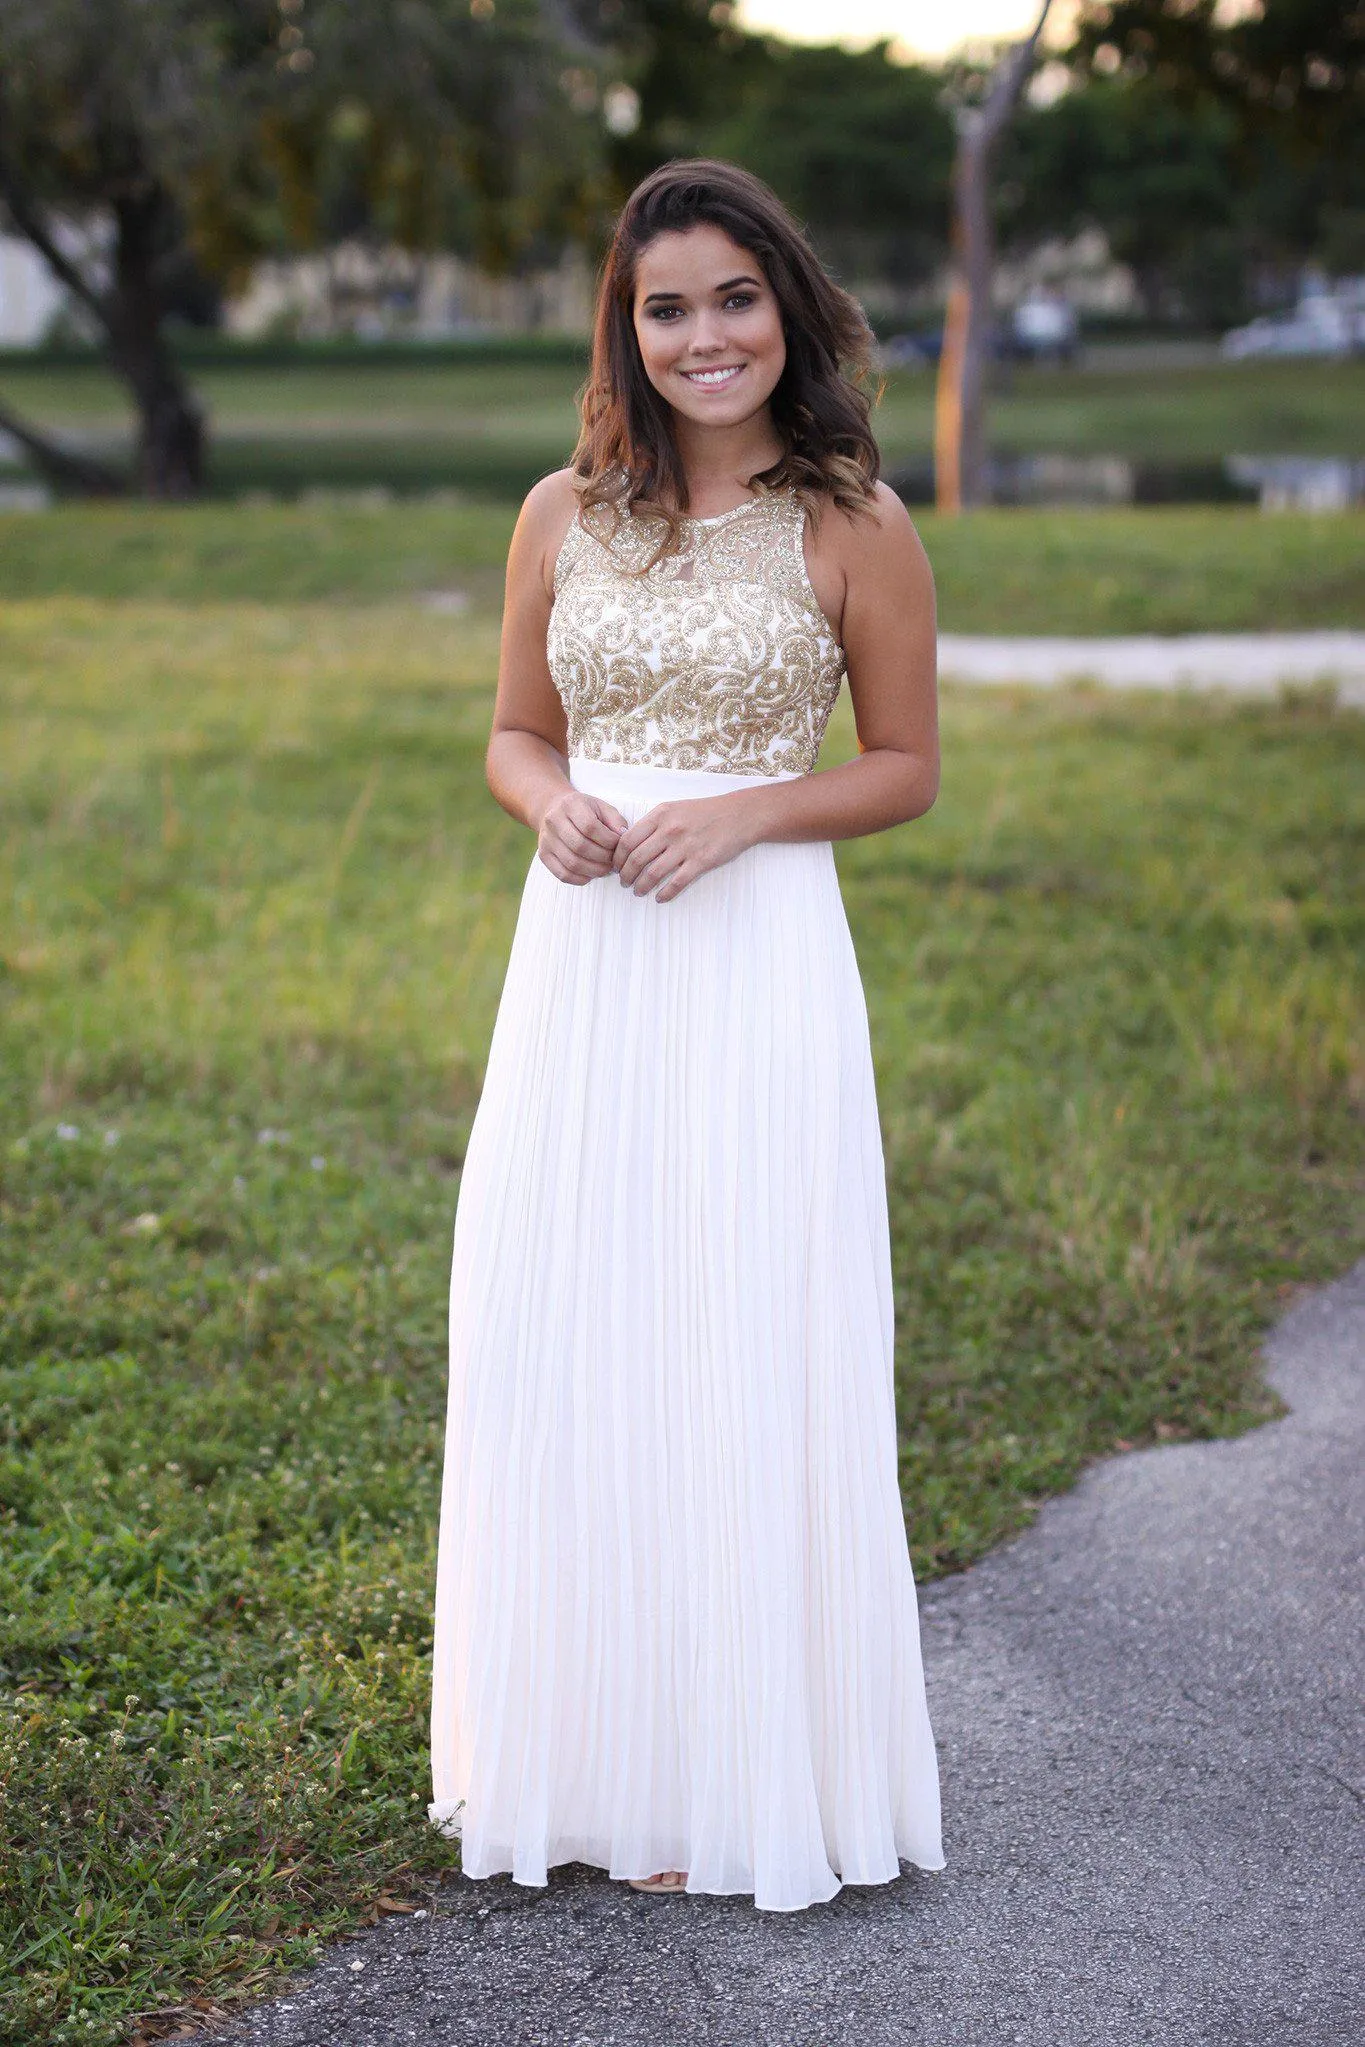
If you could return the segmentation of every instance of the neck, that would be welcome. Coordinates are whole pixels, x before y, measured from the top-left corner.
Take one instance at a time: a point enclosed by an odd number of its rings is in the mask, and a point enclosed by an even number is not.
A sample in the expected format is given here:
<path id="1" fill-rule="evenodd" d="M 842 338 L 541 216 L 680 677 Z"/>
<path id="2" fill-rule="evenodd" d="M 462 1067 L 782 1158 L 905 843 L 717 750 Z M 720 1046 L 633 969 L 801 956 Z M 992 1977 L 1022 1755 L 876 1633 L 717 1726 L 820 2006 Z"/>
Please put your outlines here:
<path id="1" fill-rule="evenodd" d="M 675 412 L 673 422 L 678 452 L 687 481 L 692 510 L 725 509 L 748 487 L 750 477 L 771 467 L 781 457 L 781 444 L 766 406 L 750 418 L 727 427 L 706 427 Z"/>

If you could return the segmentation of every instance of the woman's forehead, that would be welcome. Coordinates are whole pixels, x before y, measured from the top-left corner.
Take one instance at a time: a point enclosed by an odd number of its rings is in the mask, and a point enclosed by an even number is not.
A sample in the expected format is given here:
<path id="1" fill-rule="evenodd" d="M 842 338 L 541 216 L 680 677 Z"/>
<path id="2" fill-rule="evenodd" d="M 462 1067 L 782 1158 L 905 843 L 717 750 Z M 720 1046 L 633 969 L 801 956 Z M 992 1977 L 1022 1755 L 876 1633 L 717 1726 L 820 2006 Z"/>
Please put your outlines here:
<path id="1" fill-rule="evenodd" d="M 762 268 L 753 254 L 734 242 L 724 230 L 711 223 L 700 223 L 686 230 L 669 230 L 655 237 L 641 252 L 636 262 L 636 299 L 652 293 L 676 293 L 687 296 L 712 291 L 743 276 L 758 282 L 764 281 Z"/>

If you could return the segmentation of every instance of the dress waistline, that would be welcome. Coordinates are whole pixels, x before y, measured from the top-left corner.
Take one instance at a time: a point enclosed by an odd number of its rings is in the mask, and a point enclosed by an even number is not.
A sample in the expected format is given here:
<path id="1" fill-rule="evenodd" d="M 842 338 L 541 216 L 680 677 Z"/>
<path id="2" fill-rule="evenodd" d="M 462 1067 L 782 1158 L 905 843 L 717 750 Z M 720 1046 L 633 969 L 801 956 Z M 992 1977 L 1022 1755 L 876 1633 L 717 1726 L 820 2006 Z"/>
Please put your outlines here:
<path id="1" fill-rule="evenodd" d="M 681 769 L 647 764 L 605 761 L 573 753 L 568 758 L 569 778 L 573 787 L 612 801 L 656 801 L 681 798 L 711 796 L 733 790 L 768 785 L 802 777 L 797 771 L 784 771 L 766 776 L 705 769 Z"/>

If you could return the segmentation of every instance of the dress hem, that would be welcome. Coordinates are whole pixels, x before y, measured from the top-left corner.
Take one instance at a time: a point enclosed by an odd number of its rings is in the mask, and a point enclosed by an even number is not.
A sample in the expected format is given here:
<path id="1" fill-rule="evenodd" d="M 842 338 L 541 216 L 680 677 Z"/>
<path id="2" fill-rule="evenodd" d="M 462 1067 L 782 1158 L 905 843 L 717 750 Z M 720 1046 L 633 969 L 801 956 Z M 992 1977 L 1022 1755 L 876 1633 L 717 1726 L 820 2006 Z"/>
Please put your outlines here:
<path id="1" fill-rule="evenodd" d="M 687 1884 L 686 1895 L 749 1897 L 760 1911 L 793 1912 L 831 1901 L 843 1887 L 878 1888 L 903 1878 L 908 1870 L 937 1875 L 947 1867 L 945 1858 L 930 1862 L 908 1854 L 900 1856 L 896 1870 L 880 1875 L 845 1877 L 831 1868 L 834 1888 L 813 1892 L 809 1898 L 789 1904 L 760 1904 L 752 1885 Z M 545 1878 L 519 1876 L 511 1865 L 501 1861 L 495 1866 L 471 1872 L 461 1864 L 461 1873 L 474 1883 L 505 1876 L 521 1888 L 545 1889 L 548 1885 L 550 1871 L 576 1864 L 602 1872 L 612 1881 L 625 1882 L 654 1875 L 663 1862 L 655 1862 L 639 1869 L 613 1869 L 609 1864 L 578 1851 L 547 1855 Z M 465 1801 L 442 1801 L 428 1806 L 429 1818 L 438 1831 L 453 1839 L 460 1839 L 460 1814 Z"/>

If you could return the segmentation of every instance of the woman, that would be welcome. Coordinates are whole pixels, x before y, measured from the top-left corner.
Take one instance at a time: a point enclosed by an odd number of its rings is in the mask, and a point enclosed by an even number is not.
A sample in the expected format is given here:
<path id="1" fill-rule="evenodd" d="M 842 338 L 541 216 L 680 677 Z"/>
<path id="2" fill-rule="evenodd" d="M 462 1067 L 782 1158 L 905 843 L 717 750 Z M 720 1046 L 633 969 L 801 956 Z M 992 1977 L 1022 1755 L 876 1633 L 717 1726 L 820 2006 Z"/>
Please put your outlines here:
<path id="1" fill-rule="evenodd" d="M 575 463 L 531 490 L 512 538 L 488 780 L 498 803 L 537 832 L 458 1201 L 451 1290 L 451 1371 L 436 1591 L 430 1820 L 461 1839 L 464 1872 L 543 1885 L 553 1864 L 581 1860 L 648 1889 L 752 1893 L 759 1908 L 795 1909 L 914 1864 L 941 1868 L 937 1767 L 923 1691 L 916 1600 L 897 1485 L 888 1214 L 865 1006 L 830 843 L 920 817 L 936 797 L 935 613 L 931 572 L 906 512 L 884 485 L 858 384 L 869 337 L 858 305 L 830 281 L 772 192 L 737 167 L 696 160 L 658 170 L 627 201 L 604 269 Z M 845 669 L 861 746 L 855 762 L 811 773 Z"/>

